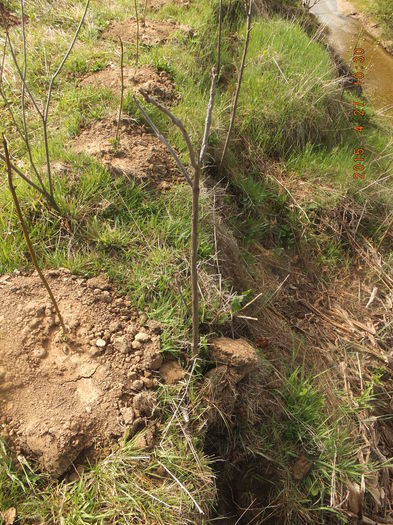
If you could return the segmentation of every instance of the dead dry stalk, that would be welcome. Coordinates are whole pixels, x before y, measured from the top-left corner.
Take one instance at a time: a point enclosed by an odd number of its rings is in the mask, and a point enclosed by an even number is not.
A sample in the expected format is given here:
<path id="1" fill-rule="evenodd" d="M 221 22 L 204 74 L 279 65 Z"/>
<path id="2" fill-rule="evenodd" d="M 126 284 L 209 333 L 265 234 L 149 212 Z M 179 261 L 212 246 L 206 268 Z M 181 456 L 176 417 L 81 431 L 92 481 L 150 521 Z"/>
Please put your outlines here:
<path id="1" fill-rule="evenodd" d="M 121 37 L 119 37 L 120 44 L 121 58 L 121 94 L 119 112 L 117 125 L 116 136 L 116 145 L 119 145 L 120 141 L 120 128 L 121 124 L 123 107 L 124 99 L 124 47 L 123 42 Z"/>
<path id="2" fill-rule="evenodd" d="M 225 156 L 227 151 L 235 120 L 239 96 L 244 72 L 250 37 L 252 26 L 252 14 L 253 0 L 249 0 L 248 10 L 247 17 L 247 25 L 246 36 L 240 68 L 238 78 L 237 85 L 233 102 L 232 106 L 230 124 L 228 129 L 223 151 L 222 154 L 219 169 L 221 171 Z"/>
<path id="3" fill-rule="evenodd" d="M 136 49 L 136 66 L 138 66 L 139 62 L 139 45 L 140 31 L 139 16 L 137 0 L 134 0 L 135 13 L 136 19 L 137 34 Z"/>
<path id="4" fill-rule="evenodd" d="M 44 285 L 50 297 L 52 303 L 58 316 L 63 332 L 63 336 L 66 336 L 66 327 L 57 302 L 49 285 L 49 284 L 40 268 L 35 252 L 30 239 L 20 206 L 13 182 L 12 172 L 13 170 L 9 153 L 7 141 L 3 133 L 2 137 L 7 170 L 9 187 L 17 213 L 18 217 L 26 242 L 32 261 L 40 278 Z"/>
<path id="5" fill-rule="evenodd" d="M 177 164 L 179 170 L 184 176 L 186 180 L 192 189 L 191 250 L 191 277 L 192 299 L 192 354 L 194 358 L 198 355 L 200 338 L 199 333 L 199 301 L 198 278 L 198 257 L 199 235 L 199 209 L 200 187 L 200 179 L 204 163 L 212 121 L 212 116 L 214 105 L 216 87 L 217 73 L 216 67 L 213 66 L 209 100 L 206 115 L 204 133 L 201 146 L 200 151 L 196 151 L 192 144 L 191 138 L 182 122 L 169 110 L 142 90 L 140 92 L 146 101 L 154 106 L 168 117 L 172 122 L 181 132 L 189 152 L 191 166 L 193 170 L 193 176 L 191 177 L 175 151 L 159 131 L 134 95 L 134 101 L 144 117 L 160 141 L 165 145 Z"/>
<path id="6" fill-rule="evenodd" d="M 145 0 L 144 5 L 143 14 L 142 23 L 142 27 L 145 27 L 146 23 L 146 16 L 148 0 Z"/>

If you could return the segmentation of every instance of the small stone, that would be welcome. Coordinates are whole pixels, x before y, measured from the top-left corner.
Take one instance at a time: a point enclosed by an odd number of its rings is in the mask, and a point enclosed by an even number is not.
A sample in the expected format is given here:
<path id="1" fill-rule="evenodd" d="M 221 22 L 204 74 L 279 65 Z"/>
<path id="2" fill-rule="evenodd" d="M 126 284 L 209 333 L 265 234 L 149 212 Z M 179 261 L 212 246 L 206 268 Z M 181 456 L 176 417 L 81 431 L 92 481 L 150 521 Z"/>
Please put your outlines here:
<path id="1" fill-rule="evenodd" d="M 118 321 L 112 321 L 109 325 L 109 330 L 110 332 L 115 333 L 121 330 L 122 328 L 122 324 Z"/>
<path id="2" fill-rule="evenodd" d="M 138 349 L 142 348 L 142 343 L 136 340 L 134 341 L 133 341 L 131 345 L 133 350 L 140 350 Z"/>
<path id="3" fill-rule="evenodd" d="M 126 354 L 129 350 L 131 346 L 129 339 L 125 336 L 121 337 L 118 337 L 114 338 L 113 343 L 115 350 L 123 354 Z"/>
<path id="4" fill-rule="evenodd" d="M 147 334 L 143 332 L 138 332 L 135 337 L 135 341 L 142 342 L 142 343 L 146 342 L 150 340 L 150 336 Z"/>
<path id="5" fill-rule="evenodd" d="M 34 358 L 41 359 L 45 358 L 47 355 L 47 354 L 46 350 L 42 347 L 39 347 L 35 349 L 32 354 Z"/>
<path id="6" fill-rule="evenodd" d="M 142 415 L 149 417 L 152 415 L 156 402 L 155 396 L 151 393 L 145 392 L 141 392 L 135 396 L 133 401 L 134 409 L 138 411 Z"/>
<path id="7" fill-rule="evenodd" d="M 107 344 L 105 340 L 100 338 L 96 340 L 96 343 L 95 343 L 98 348 L 104 348 L 106 345 Z"/>
<path id="8" fill-rule="evenodd" d="M 128 425 L 132 423 L 134 419 L 134 411 L 132 407 L 123 407 L 125 408 L 121 408 L 120 411 L 123 417 L 124 422 Z"/>
<path id="9" fill-rule="evenodd" d="M 143 386 L 144 386 L 143 381 L 139 380 L 134 380 L 131 386 L 131 388 L 138 391 L 142 390 Z"/>
<path id="10" fill-rule="evenodd" d="M 109 291 L 103 291 L 101 297 L 102 301 L 108 304 L 111 303 L 112 300 L 111 295 Z"/>

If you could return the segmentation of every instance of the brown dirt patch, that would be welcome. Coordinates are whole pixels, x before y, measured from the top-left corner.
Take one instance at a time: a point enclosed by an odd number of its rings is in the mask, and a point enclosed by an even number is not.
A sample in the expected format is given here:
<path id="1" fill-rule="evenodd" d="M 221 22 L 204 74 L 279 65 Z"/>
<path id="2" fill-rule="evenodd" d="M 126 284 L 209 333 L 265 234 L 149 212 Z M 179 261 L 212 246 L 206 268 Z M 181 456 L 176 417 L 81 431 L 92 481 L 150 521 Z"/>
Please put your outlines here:
<path id="1" fill-rule="evenodd" d="M 1 1 L 0 4 L 0 27 L 8 27 L 16 25 L 20 23 L 20 19 L 16 16 L 11 13 Z"/>
<path id="2" fill-rule="evenodd" d="M 75 152 L 91 155 L 101 160 L 112 173 L 119 174 L 151 183 L 160 190 L 165 190 L 172 184 L 177 184 L 185 181 L 179 173 L 173 160 L 166 148 L 146 127 L 137 125 L 131 120 L 122 119 L 120 144 L 116 151 L 112 142 L 116 134 L 116 120 L 108 120 L 95 121 L 91 127 L 84 130 L 71 144 Z"/>
<path id="3" fill-rule="evenodd" d="M 154 11 L 162 8 L 168 5 L 173 5 L 189 7 L 191 4 L 191 0 L 152 0 L 148 1 L 148 8 Z"/>
<path id="4" fill-rule="evenodd" d="M 164 71 L 158 72 L 153 66 L 146 66 L 136 70 L 128 67 L 123 69 L 124 77 L 124 86 L 126 90 L 131 90 L 136 93 L 141 88 L 155 98 L 163 102 L 172 103 L 177 99 L 175 89 L 169 74 Z M 121 93 L 121 70 L 117 67 L 110 67 L 90 75 L 84 78 L 81 82 L 82 85 L 92 85 L 98 87 L 106 87 L 119 94 Z"/>
<path id="5" fill-rule="evenodd" d="M 165 384 L 169 384 L 171 385 L 175 384 L 184 379 L 186 373 L 184 369 L 179 365 L 177 361 L 168 361 L 161 366 L 160 370 L 160 374 L 161 378 Z"/>
<path id="6" fill-rule="evenodd" d="M 150 46 L 159 45 L 163 44 L 173 35 L 179 31 L 189 33 L 190 29 L 187 27 L 178 25 L 172 22 L 147 20 L 144 27 L 140 21 L 139 28 L 139 37 L 141 43 Z M 136 42 L 137 34 L 137 24 L 135 19 L 131 19 L 126 21 L 113 23 L 111 24 L 104 34 L 104 38 L 115 39 L 122 38 L 123 41 L 128 42 Z"/>
<path id="7" fill-rule="evenodd" d="M 63 340 L 61 330 L 46 292 L 36 274 L 5 276 L 0 279 L 0 419 L 5 437 L 13 449 L 24 454 L 44 471 L 56 476 L 63 475 L 79 455 L 89 450 L 94 455 L 129 430 L 131 435 L 145 426 L 152 418 L 156 403 L 153 391 L 159 381 L 155 378 L 162 363 L 159 337 L 156 327 L 130 308 L 129 300 L 117 296 L 116 290 L 104 278 L 78 279 L 66 270 L 46 272 L 69 330 L 68 342 Z"/>

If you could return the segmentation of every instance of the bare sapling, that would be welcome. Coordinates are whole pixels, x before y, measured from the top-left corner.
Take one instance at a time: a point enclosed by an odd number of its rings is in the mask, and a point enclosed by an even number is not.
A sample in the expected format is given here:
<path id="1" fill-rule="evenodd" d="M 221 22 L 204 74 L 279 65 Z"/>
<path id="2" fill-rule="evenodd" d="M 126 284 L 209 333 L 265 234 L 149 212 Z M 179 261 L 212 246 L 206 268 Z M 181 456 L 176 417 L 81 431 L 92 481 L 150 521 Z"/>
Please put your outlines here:
<path id="1" fill-rule="evenodd" d="M 139 17 L 138 4 L 137 0 L 134 0 L 134 4 L 136 21 L 136 27 L 137 31 L 136 38 L 136 66 L 138 66 L 139 62 L 139 48 L 140 28 L 140 24 Z"/>
<path id="2" fill-rule="evenodd" d="M 225 142 L 220 162 L 219 168 L 221 171 L 225 157 L 227 151 L 235 120 L 236 116 L 237 109 L 239 96 L 245 67 L 246 60 L 250 38 L 252 26 L 252 14 L 253 0 L 249 0 L 247 16 L 247 23 L 246 36 L 238 78 L 235 94 L 232 105 L 230 123 L 227 133 Z"/>
<path id="3" fill-rule="evenodd" d="M 30 239 L 16 192 L 13 182 L 13 169 L 9 153 L 7 141 L 3 133 L 2 137 L 8 177 L 8 183 L 18 217 L 28 249 L 32 261 L 37 272 L 49 295 L 51 301 L 54 307 L 60 322 L 64 337 L 66 337 L 66 329 L 64 321 L 57 302 L 50 287 L 48 282 L 40 268 L 33 246 Z"/>
<path id="4" fill-rule="evenodd" d="M 124 47 L 123 42 L 121 37 L 119 36 L 121 57 L 120 56 L 121 68 L 121 91 L 119 111 L 117 125 L 115 143 L 117 148 L 120 144 L 120 129 L 121 125 L 123 108 L 124 98 Z"/>
<path id="5" fill-rule="evenodd" d="M 30 164 L 38 183 L 34 186 L 30 178 L 26 176 L 26 182 L 36 189 L 42 195 L 46 198 L 49 205 L 59 212 L 59 209 L 55 199 L 49 147 L 49 139 L 48 124 L 51 101 L 56 80 L 70 55 L 78 37 L 86 16 L 90 2 L 90 0 L 86 0 L 85 7 L 77 28 L 67 50 L 56 69 L 50 78 L 46 96 L 44 102 L 38 101 L 32 91 L 27 80 L 27 44 L 25 28 L 24 4 L 24 0 L 20 0 L 21 12 L 22 47 L 23 55 L 23 65 L 21 69 L 10 36 L 8 29 L 6 27 L 6 45 L 9 49 L 14 65 L 21 82 L 21 105 L 23 129 L 16 125 L 17 129 L 25 144 Z M 40 168 L 36 164 L 34 160 L 30 141 L 26 111 L 27 102 L 25 97 L 28 97 L 41 122 L 44 146 L 45 150 L 46 178 L 46 184 Z M 0 79 L 1 87 L 0 94 L 5 102 L 6 106 L 10 112 L 11 105 L 8 103 L 3 84 L 3 68 L 2 66 Z M 14 124 L 16 124 L 16 119 L 11 115 Z M 1 158 L 5 160 L 3 156 Z"/>
<path id="6" fill-rule="evenodd" d="M 134 101 L 149 125 L 158 138 L 166 147 L 174 159 L 179 170 L 184 176 L 187 182 L 192 189 L 191 252 L 191 277 L 192 299 L 192 354 L 194 358 L 198 355 L 200 338 L 199 331 L 199 303 L 198 280 L 198 258 L 199 236 L 199 210 L 200 188 L 200 179 L 204 164 L 212 121 L 212 116 L 216 89 L 217 69 L 213 66 L 212 73 L 210 95 L 206 114 L 205 127 L 200 150 L 196 151 L 192 143 L 190 136 L 186 130 L 184 124 L 167 108 L 142 90 L 140 92 L 146 101 L 154 106 L 169 118 L 172 122 L 181 132 L 189 153 L 191 167 L 193 172 L 192 176 L 190 176 L 188 170 L 181 161 L 176 152 L 160 132 L 145 110 L 134 96 Z"/>

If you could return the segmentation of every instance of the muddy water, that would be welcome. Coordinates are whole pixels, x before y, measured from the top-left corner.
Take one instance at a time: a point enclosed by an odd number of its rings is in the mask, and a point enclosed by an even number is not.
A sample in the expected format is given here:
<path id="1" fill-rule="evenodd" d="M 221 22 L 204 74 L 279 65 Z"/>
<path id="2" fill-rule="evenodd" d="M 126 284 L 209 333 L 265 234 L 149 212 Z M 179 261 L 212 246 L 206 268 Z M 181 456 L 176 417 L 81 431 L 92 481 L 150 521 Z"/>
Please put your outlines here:
<path id="1" fill-rule="evenodd" d="M 343 60 L 350 64 L 354 47 L 362 47 L 365 51 L 366 60 L 364 63 L 366 67 L 363 87 L 366 95 L 375 108 L 393 119 L 393 56 L 386 52 L 383 47 L 377 44 L 374 38 L 367 33 L 358 21 L 349 16 L 345 16 L 340 10 L 336 0 L 320 0 L 311 10 L 322 24 L 326 25 L 329 30 L 329 42 Z"/>

